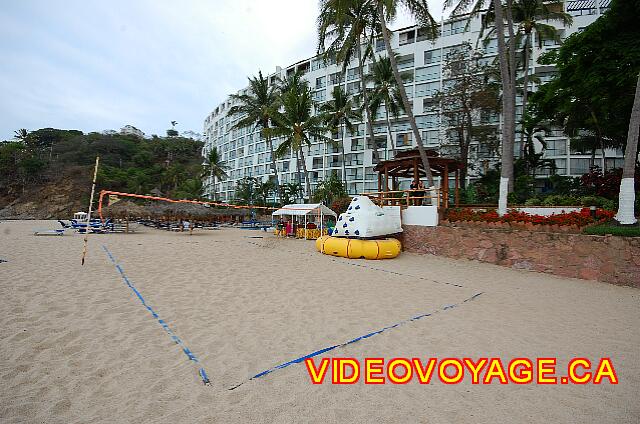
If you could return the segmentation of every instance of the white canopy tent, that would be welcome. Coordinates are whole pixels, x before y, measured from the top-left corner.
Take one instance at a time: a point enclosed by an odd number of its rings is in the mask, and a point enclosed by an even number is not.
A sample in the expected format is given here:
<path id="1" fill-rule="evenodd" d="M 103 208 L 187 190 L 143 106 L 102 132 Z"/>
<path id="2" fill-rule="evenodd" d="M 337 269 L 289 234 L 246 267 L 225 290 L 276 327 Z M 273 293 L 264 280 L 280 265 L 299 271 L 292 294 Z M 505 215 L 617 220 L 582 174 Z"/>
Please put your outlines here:
<path id="1" fill-rule="evenodd" d="M 337 217 L 336 213 L 322 203 L 318 203 L 316 204 L 288 204 L 277 210 L 272 213 L 272 216 L 291 216 L 304 217 L 305 239 L 306 237 L 307 221 L 309 217 L 320 217 L 320 234 L 322 234 L 324 217 L 329 216 Z"/>

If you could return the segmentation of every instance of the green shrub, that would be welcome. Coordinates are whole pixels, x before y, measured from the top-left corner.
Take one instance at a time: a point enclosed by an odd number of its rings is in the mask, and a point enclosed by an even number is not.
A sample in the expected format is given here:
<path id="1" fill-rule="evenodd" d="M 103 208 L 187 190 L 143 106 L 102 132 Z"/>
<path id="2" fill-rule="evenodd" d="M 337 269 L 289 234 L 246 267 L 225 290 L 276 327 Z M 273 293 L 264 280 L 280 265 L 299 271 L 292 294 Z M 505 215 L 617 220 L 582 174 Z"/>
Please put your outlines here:
<path id="1" fill-rule="evenodd" d="M 611 221 L 591 226 L 585 227 L 582 233 L 592 235 L 605 235 L 610 234 L 618 236 L 635 237 L 640 237 L 640 225 L 637 224 L 633 225 L 621 225 L 613 220 Z"/>
<path id="2" fill-rule="evenodd" d="M 580 204 L 579 200 L 575 196 L 561 195 L 550 195 L 545 198 L 542 202 L 542 206 L 575 206 Z"/>
<path id="3" fill-rule="evenodd" d="M 534 197 L 525 201 L 525 206 L 539 206 L 542 204 L 542 200 L 539 198 Z"/>
<path id="4" fill-rule="evenodd" d="M 587 207 L 594 206 L 598 207 L 602 207 L 603 206 L 603 202 L 608 200 L 604 198 L 599 196 L 583 196 L 579 198 L 580 205 Z"/>

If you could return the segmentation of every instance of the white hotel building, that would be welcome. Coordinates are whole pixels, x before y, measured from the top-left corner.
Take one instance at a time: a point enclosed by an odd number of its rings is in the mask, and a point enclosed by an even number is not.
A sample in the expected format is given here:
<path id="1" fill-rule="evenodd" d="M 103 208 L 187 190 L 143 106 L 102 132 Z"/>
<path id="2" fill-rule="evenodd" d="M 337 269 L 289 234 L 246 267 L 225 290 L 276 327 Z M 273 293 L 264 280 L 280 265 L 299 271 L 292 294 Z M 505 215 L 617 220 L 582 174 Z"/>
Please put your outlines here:
<path id="1" fill-rule="evenodd" d="M 441 23 L 441 35 L 435 40 L 428 40 L 416 26 L 392 32 L 392 46 L 399 55 L 399 68 L 413 73 L 413 78 L 405 85 L 425 146 L 439 151 L 444 156 L 455 156 L 438 112 L 429 107 L 433 94 L 441 89 L 443 82 L 442 63 L 448 52 L 466 41 L 476 46 L 480 32 L 480 18 L 474 18 L 468 27 L 466 19 L 449 19 Z M 216 107 L 204 120 L 204 154 L 216 146 L 229 167 L 228 178 L 215 184 L 215 192 L 220 200 L 228 201 L 233 199 L 236 183 L 244 177 L 260 177 L 266 180 L 270 174 L 270 154 L 259 128 L 230 129 L 240 117 L 227 117 L 227 112 L 234 103 L 228 98 Z M 268 76 L 270 82 L 278 77 L 283 78 L 297 70 L 302 72 L 314 91 L 314 99 L 319 103 L 329 100 L 333 86 L 340 84 L 351 94 L 359 93 L 360 85 L 356 63 L 351 63 L 343 75 L 341 64 L 325 63 L 322 58 L 315 56 L 284 68 L 277 67 L 276 71 Z M 349 194 L 377 190 L 377 176 L 373 169 L 372 150 L 365 140 L 365 123 L 359 123 L 357 134 L 346 133 L 344 144 L 346 157 L 346 183 Z M 558 175 L 580 175 L 588 171 L 591 152 L 573 152 L 568 140 L 559 129 L 546 135 L 547 148 L 544 157 L 555 160 Z M 312 188 L 335 170 L 340 176 L 342 168 L 340 149 L 318 142 L 305 149 L 306 164 L 309 171 Z M 565 2 L 565 10 L 573 16 L 573 26 L 563 28 L 559 22 L 551 22 L 557 28 L 562 39 L 594 22 L 608 8 L 609 0 L 580 0 Z M 480 145 L 472 145 L 470 151 L 470 179 L 496 163 L 495 153 Z M 413 148 L 415 144 L 406 115 L 392 121 L 391 135 L 398 150 Z M 541 50 L 534 40 L 530 72 L 544 82 L 549 80 L 554 73 L 554 67 L 538 65 L 537 58 L 546 51 L 560 47 L 553 41 L 545 41 Z M 374 122 L 374 135 L 381 157 L 390 158 L 392 153 L 383 109 Z M 297 181 L 295 156 L 291 155 L 277 160 L 280 183 Z M 607 151 L 607 168 L 623 165 L 620 152 Z M 486 60 L 493 60 L 497 53 L 497 42 L 492 38 L 484 48 Z M 376 55 L 386 55 L 383 42 L 379 40 L 375 47 Z M 489 119 L 500 126 L 500 116 Z M 522 112 L 521 105 L 517 110 L 518 120 Z M 274 150 L 280 141 L 274 139 Z"/>

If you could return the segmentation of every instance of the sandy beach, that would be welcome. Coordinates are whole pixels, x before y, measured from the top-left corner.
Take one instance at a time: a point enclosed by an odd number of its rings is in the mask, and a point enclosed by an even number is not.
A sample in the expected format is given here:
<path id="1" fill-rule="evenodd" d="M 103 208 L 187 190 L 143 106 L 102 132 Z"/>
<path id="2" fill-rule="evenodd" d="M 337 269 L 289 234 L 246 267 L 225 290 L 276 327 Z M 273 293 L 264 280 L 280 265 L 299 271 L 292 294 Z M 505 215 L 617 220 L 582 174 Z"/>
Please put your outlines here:
<path id="1" fill-rule="evenodd" d="M 318 254 L 312 241 L 278 239 L 264 232 L 235 229 L 199 230 L 192 235 L 141 228 L 138 234 L 90 235 L 87 263 L 80 267 L 83 236 L 35 237 L 34 228 L 56 228 L 54 221 L 2 221 L 0 229 L 0 277 L 0 420 L 4 423 L 170 422 L 175 423 L 315 422 L 388 423 L 640 423 L 640 290 L 511 269 L 480 263 L 404 253 L 397 259 L 384 261 L 347 260 Z M 556 357 L 563 366 L 571 357 L 612 358 L 620 384 L 552 385 L 472 385 L 468 380 L 460 384 L 356 385 L 312 385 L 304 363 L 295 364 L 247 382 L 251 376 L 310 353 L 431 311 L 429 316 L 318 356 L 364 358 L 499 357 L 507 360 L 518 357 Z M 103 248 L 107 249 L 135 289 L 200 362 L 190 361 L 127 284 Z M 197 367 L 205 369 L 212 385 L 204 386 Z M 461 302 L 481 292 L 473 301 Z"/>

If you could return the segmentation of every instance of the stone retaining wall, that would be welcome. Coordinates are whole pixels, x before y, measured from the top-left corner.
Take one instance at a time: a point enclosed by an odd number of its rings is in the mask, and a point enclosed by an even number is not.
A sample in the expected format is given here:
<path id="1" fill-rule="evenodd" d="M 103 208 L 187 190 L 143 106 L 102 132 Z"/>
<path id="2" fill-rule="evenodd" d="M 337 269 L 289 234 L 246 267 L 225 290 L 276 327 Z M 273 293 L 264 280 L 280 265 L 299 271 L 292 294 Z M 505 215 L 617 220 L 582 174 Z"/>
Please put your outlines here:
<path id="1" fill-rule="evenodd" d="M 452 225 L 442 225 L 437 227 L 403 226 L 404 232 L 401 237 L 404 250 L 416 253 L 431 254 L 453 258 L 465 258 L 520 269 L 549 273 L 554 275 L 606 282 L 640 288 L 640 238 L 541 232 L 523 230 L 459 227 Z"/>

